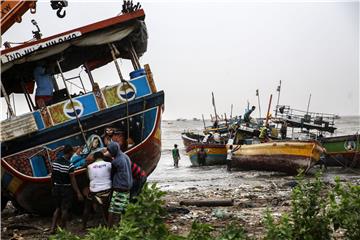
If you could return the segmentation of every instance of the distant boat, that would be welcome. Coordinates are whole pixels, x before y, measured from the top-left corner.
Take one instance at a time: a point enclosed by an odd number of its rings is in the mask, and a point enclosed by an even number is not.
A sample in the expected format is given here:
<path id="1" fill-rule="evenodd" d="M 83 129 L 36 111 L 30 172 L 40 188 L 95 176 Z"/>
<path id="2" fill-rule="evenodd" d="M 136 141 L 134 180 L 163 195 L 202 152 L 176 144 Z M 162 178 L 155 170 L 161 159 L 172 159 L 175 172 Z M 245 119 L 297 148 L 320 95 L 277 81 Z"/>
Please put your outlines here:
<path id="1" fill-rule="evenodd" d="M 187 119 L 183 118 L 180 118 L 176 119 L 176 121 L 187 121 Z"/>
<path id="2" fill-rule="evenodd" d="M 195 121 L 199 121 L 201 120 L 195 117 L 191 120 Z"/>
<path id="3" fill-rule="evenodd" d="M 323 150 L 319 143 L 311 141 L 281 141 L 277 142 L 272 142 L 248 145 L 233 145 L 234 150 L 231 164 L 232 168 L 237 168 L 249 170 L 272 171 L 282 172 L 293 175 L 298 173 L 298 171 L 302 169 L 305 173 L 314 166 L 316 162 L 320 160 L 320 155 L 323 151 Z"/>

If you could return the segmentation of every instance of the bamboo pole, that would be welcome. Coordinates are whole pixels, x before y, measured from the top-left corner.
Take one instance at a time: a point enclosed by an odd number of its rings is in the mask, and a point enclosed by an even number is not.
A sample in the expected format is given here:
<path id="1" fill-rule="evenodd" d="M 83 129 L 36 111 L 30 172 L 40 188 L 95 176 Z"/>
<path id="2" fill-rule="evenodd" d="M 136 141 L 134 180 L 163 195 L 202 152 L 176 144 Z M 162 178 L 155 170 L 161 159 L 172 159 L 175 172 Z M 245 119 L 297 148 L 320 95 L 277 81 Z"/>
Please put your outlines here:
<path id="1" fill-rule="evenodd" d="M 275 113 L 275 117 L 277 117 L 277 113 L 278 109 L 280 96 L 281 88 L 281 79 L 279 85 L 277 89 L 278 93 L 277 103 Z"/>
<path id="2" fill-rule="evenodd" d="M 215 120 L 216 122 L 218 117 L 217 114 L 216 109 L 215 100 L 213 92 L 212 93 L 212 102 L 214 109 L 215 116 Z"/>
<path id="3" fill-rule="evenodd" d="M 206 129 L 205 118 L 204 120 L 204 115 L 202 113 L 202 118 L 204 126 L 204 129 Z"/>
<path id="4" fill-rule="evenodd" d="M 272 95 L 271 93 L 268 107 L 266 118 L 265 125 L 265 127 L 268 123 L 269 117 L 271 105 L 272 99 Z"/>
<path id="5" fill-rule="evenodd" d="M 7 94 L 5 89 L 2 83 L 2 81 L 0 81 L 2 95 L 3 95 L 7 104 L 9 115 L 10 113 L 10 117 L 16 116 L 15 115 L 15 114 L 12 108 L 10 100 L 8 94 Z"/>
<path id="6" fill-rule="evenodd" d="M 311 92 L 308 100 L 308 102 L 306 114 L 308 114 L 309 110 L 310 103 L 311 99 Z"/>
<path id="7" fill-rule="evenodd" d="M 74 104 L 70 93 L 67 86 L 65 77 L 64 75 L 59 61 L 56 61 L 60 74 L 63 80 L 64 85 L 67 92 L 68 97 L 70 101 L 70 103 L 75 114 L 77 122 L 81 132 L 83 139 L 85 143 L 90 152 L 90 146 L 87 145 L 86 137 L 81 123 L 78 115 L 74 106 Z"/>
<path id="8" fill-rule="evenodd" d="M 259 91 L 257 88 L 256 93 L 256 95 L 258 99 L 259 114 L 259 118 L 261 119 L 261 111 L 260 100 Z"/>

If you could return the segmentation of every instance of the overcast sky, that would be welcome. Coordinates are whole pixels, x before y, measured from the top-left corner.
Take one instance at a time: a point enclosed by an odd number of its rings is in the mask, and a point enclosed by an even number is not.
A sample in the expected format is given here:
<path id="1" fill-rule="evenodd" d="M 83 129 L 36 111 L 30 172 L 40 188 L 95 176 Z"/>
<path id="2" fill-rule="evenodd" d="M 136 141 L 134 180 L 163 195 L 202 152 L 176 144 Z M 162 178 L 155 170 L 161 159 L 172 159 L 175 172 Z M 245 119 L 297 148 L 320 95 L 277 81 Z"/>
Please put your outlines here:
<path id="1" fill-rule="evenodd" d="M 202 112 L 207 118 L 213 111 L 210 92 L 214 91 L 218 113 L 230 113 L 230 106 L 234 103 L 234 114 L 242 114 L 249 100 L 251 105 L 259 106 L 255 94 L 256 88 L 260 90 L 261 110 L 264 117 L 270 94 L 273 94 L 273 107 L 276 103 L 277 97 L 276 87 L 282 79 L 280 104 L 290 105 L 294 108 L 306 110 L 309 94 L 312 94 L 310 111 L 333 113 L 341 115 L 360 115 L 359 106 L 359 2 L 305 2 L 287 3 L 283 1 L 239 1 L 145 1 L 141 2 L 146 14 L 146 22 L 149 34 L 148 50 L 141 60 L 141 64 L 150 63 L 158 89 L 165 90 L 165 119 L 201 117 Z M 44 37 L 114 16 L 121 11 L 122 1 L 100 2 L 70 1 L 67 10 L 67 16 L 63 19 L 57 18 L 48 1 L 39 1 L 36 15 L 28 13 L 24 15 L 22 23 L 16 23 L 3 37 L 2 41 L 23 41 L 31 39 L 33 27 L 29 21 L 36 18 Z M 103 70 L 96 70 L 95 75 L 101 86 L 112 84 L 117 80 L 112 63 Z M 26 109 L 24 100 L 19 100 L 25 107 L 16 106 L 18 114 Z M 123 61 L 124 69 L 128 64 Z M 7 111 L 3 108 L 2 115 Z"/>

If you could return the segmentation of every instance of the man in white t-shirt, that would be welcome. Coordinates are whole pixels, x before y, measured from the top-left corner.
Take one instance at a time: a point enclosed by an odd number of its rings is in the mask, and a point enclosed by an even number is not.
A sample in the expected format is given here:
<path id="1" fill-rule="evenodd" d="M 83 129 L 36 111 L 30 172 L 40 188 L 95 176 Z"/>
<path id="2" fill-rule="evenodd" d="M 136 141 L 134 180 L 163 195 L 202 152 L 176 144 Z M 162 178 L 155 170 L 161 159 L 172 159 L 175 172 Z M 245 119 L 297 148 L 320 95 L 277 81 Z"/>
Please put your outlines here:
<path id="1" fill-rule="evenodd" d="M 107 211 L 109 203 L 110 196 L 112 184 L 111 175 L 111 170 L 112 166 L 110 162 L 103 161 L 104 156 L 102 152 L 100 151 L 93 154 L 95 161 L 87 167 L 88 175 L 90 182 L 90 186 L 89 184 L 90 191 L 88 195 L 85 203 L 83 219 L 83 227 L 85 230 L 89 212 L 92 204 L 95 203 L 100 204 L 102 208 L 103 214 L 105 221 L 107 220 Z"/>

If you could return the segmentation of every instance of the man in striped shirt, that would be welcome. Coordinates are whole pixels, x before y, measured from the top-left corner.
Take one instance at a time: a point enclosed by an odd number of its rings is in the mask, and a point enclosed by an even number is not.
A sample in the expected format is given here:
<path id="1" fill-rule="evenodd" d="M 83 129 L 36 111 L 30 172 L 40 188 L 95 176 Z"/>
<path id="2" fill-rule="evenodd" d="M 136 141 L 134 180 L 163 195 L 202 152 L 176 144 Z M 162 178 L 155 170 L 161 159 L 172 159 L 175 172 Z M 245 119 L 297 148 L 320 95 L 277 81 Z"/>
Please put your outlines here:
<path id="1" fill-rule="evenodd" d="M 53 215 L 51 231 L 53 234 L 56 230 L 57 220 L 61 215 L 61 223 L 59 227 L 66 228 L 66 223 L 69 209 L 71 208 L 71 204 L 73 200 L 73 189 L 76 194 L 79 201 L 83 201 L 83 197 L 79 189 L 75 178 L 74 171 L 74 166 L 70 162 L 71 157 L 74 152 L 73 148 L 69 145 L 65 145 L 63 152 L 63 156 L 55 160 L 52 164 L 52 171 L 51 178 L 53 187 L 52 192 L 54 198 L 56 202 L 56 209 Z"/>
<path id="2" fill-rule="evenodd" d="M 130 201 L 132 202 L 136 202 L 136 200 L 134 200 L 134 197 L 138 196 L 141 192 L 143 186 L 146 182 L 147 180 L 147 176 L 146 172 L 142 170 L 140 166 L 135 163 L 136 162 L 131 161 L 131 167 L 133 179 L 133 185 L 131 189 L 130 190 Z"/>

